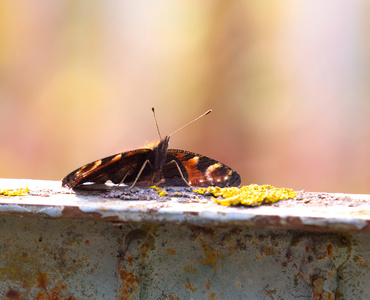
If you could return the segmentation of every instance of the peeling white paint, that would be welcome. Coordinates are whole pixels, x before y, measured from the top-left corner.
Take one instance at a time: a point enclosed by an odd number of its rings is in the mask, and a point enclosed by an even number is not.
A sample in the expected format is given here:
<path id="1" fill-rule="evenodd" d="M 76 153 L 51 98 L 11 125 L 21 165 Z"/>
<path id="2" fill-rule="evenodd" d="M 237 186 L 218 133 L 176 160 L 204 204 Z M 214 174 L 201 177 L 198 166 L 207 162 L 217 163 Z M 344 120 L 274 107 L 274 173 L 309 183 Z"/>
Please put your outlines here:
<path id="1" fill-rule="evenodd" d="M 83 217 L 97 220 L 107 218 L 118 221 L 127 222 L 137 222 L 174 223 L 215 226 L 220 225 L 224 226 L 237 224 L 238 226 L 301 229 L 311 230 L 312 226 L 325 230 L 370 230 L 366 224 L 370 224 L 370 213 L 369 195 L 354 195 L 332 194 L 338 196 L 345 196 L 363 200 L 358 207 L 346 207 L 339 205 L 327 206 L 304 206 L 304 200 L 297 201 L 297 207 L 277 207 L 273 205 L 264 205 L 252 208 L 242 207 L 229 207 L 218 205 L 208 198 L 183 198 L 158 198 L 158 200 L 122 200 L 114 198 L 103 198 L 98 192 L 77 194 L 71 190 L 61 187 L 60 181 L 49 181 L 6 179 L 0 179 L 0 188 L 17 188 L 27 186 L 30 190 L 30 195 L 16 197 L 0 196 L 0 213 L 17 213 L 37 215 L 46 215 L 52 218 L 81 218 L 81 213 L 72 209 L 77 207 L 80 212 L 85 213 Z M 66 216 L 63 209 L 68 209 Z"/>

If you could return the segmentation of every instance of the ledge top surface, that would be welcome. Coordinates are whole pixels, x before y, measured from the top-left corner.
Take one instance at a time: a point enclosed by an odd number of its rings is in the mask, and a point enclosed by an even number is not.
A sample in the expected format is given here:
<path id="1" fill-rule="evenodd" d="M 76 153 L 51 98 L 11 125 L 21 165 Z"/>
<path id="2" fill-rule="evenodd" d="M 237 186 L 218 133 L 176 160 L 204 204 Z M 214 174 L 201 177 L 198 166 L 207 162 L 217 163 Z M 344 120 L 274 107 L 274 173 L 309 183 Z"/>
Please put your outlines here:
<path id="1" fill-rule="evenodd" d="M 316 231 L 351 231 L 370 232 L 370 195 L 329 193 L 297 192 L 297 197 L 293 199 L 283 200 L 274 204 L 255 207 L 236 206 L 232 207 L 218 205 L 210 197 L 206 197 L 193 193 L 190 188 L 169 192 L 167 196 L 159 196 L 155 190 L 150 188 L 134 188 L 130 191 L 124 188 L 97 189 L 86 191 L 74 191 L 61 187 L 61 181 L 53 181 L 22 179 L 0 179 L 0 189 L 6 189 L 29 188 L 29 194 L 22 196 L 8 196 L 0 195 L 0 215 L 15 215 L 42 218 L 93 220 L 108 221 L 117 224 L 131 222 L 171 223 L 200 226 L 232 226 Z M 171 191 L 171 187 L 165 189 Z"/>

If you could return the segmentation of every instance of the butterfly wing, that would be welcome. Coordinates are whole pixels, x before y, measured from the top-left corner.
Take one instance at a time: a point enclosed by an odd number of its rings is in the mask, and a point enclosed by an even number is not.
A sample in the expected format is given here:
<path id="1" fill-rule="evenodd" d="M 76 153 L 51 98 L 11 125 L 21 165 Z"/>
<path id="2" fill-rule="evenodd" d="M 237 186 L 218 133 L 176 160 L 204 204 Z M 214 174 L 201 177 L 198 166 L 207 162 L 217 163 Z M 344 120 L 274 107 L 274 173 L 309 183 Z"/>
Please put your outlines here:
<path id="1" fill-rule="evenodd" d="M 165 180 L 165 184 L 168 186 L 187 186 L 182 177 L 176 165 L 173 161 L 175 161 L 181 170 L 181 172 L 186 181 L 192 186 L 202 187 L 211 186 L 227 187 L 228 186 L 238 186 L 242 183 L 239 174 L 229 167 L 215 160 L 205 156 L 184 150 L 168 149 L 166 163 L 162 169 Z"/>
<path id="2" fill-rule="evenodd" d="M 62 181 L 62 186 L 65 187 L 74 188 L 88 182 L 98 184 L 102 184 L 109 180 L 116 184 L 120 183 L 125 176 L 124 183 L 133 182 L 136 178 L 143 165 L 153 151 L 150 149 L 138 149 L 131 151 L 125 152 L 107 157 L 90 163 L 79 168 L 67 175 Z M 147 164 L 140 177 L 140 181 L 150 177 L 151 169 L 149 164 Z"/>

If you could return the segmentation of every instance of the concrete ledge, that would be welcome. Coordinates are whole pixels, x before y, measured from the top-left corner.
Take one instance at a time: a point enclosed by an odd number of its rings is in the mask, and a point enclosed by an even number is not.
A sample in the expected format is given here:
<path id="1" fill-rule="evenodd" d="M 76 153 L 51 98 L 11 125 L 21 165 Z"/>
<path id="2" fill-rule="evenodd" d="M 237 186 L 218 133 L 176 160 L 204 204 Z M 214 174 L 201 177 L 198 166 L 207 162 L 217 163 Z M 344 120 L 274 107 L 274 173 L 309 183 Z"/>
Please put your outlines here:
<path id="1" fill-rule="evenodd" d="M 121 200 L 120 196 L 124 190 L 116 189 L 105 191 L 96 190 L 75 192 L 61 187 L 60 181 L 49 181 L 18 179 L 0 179 L 0 188 L 5 189 L 28 187 L 30 191 L 28 196 L 0 196 L 0 215 L 11 214 L 41 218 L 71 218 L 81 220 L 85 219 L 107 221 L 118 223 L 135 222 L 187 224 L 199 226 L 232 226 L 315 231 L 355 231 L 370 232 L 370 195 L 354 195 L 299 192 L 295 199 L 284 200 L 272 205 L 264 205 L 257 207 L 227 207 L 215 204 L 211 198 L 194 194 L 187 189 L 178 197 L 176 192 L 162 198 L 152 189 L 147 188 L 144 194 L 136 193 L 136 200 Z M 142 200 L 141 197 L 152 200 Z"/>

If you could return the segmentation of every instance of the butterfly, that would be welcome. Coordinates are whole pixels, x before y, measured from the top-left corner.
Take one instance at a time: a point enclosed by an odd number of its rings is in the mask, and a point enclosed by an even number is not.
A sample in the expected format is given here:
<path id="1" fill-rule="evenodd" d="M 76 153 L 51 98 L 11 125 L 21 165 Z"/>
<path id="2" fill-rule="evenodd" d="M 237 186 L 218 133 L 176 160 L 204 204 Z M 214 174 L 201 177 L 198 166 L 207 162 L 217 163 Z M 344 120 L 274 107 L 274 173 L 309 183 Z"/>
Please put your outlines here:
<path id="1" fill-rule="evenodd" d="M 152 106 L 155 122 L 160 138 L 160 140 L 149 145 L 143 148 L 120 153 L 89 163 L 75 170 L 62 179 L 62 186 L 74 189 L 82 186 L 86 184 L 103 184 L 109 181 L 115 184 L 123 184 L 127 185 L 131 188 L 136 185 L 145 186 L 155 185 L 158 186 L 193 186 L 197 187 L 216 186 L 222 187 L 237 186 L 241 185 L 241 179 L 238 173 L 229 167 L 218 161 L 196 153 L 184 150 L 174 149 L 168 149 L 170 137 L 177 132 L 186 126 L 211 112 L 210 110 L 180 128 L 170 135 L 163 138 L 161 137 L 153 106 Z"/>

